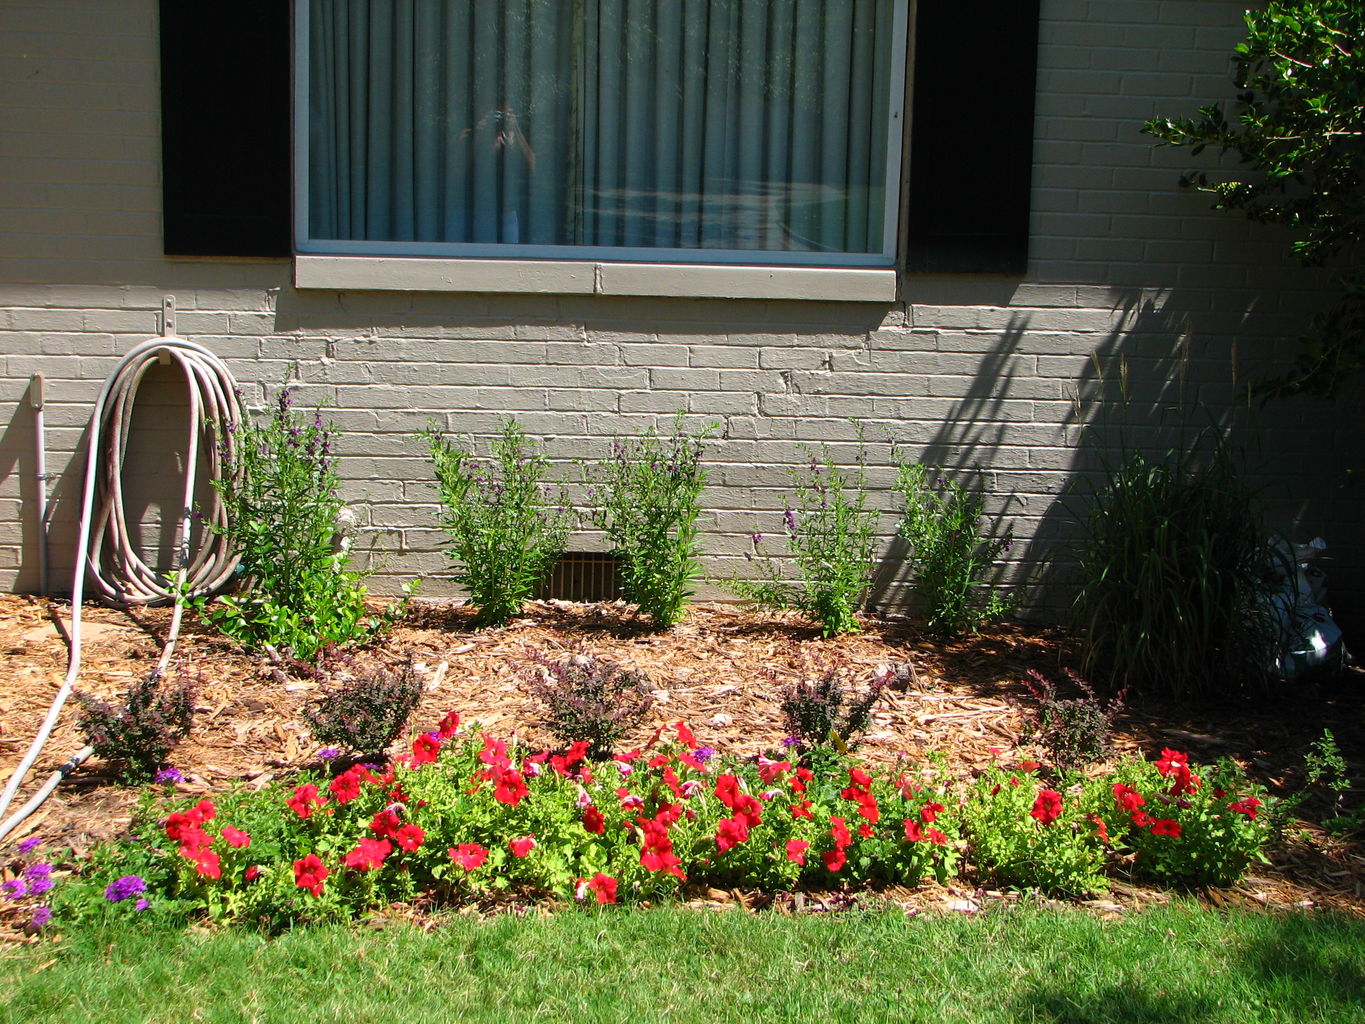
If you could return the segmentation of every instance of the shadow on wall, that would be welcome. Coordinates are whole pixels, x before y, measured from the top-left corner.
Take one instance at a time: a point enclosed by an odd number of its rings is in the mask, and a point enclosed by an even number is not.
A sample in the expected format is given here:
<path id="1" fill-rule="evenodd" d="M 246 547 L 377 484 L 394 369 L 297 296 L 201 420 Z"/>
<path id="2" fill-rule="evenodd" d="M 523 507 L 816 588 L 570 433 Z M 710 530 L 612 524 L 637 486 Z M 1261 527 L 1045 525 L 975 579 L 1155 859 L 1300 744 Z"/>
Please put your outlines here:
<path id="1" fill-rule="evenodd" d="M 1207 291 L 1113 289 L 1113 329 L 1097 336 L 1090 357 L 1046 352 L 1046 333 L 1031 334 L 1026 312 L 1011 317 L 954 409 L 923 444 L 923 460 L 986 490 L 989 533 L 999 537 L 1016 519 L 1015 534 L 1027 542 L 1015 545 L 1013 564 L 997 566 L 994 582 L 1017 585 L 1029 617 L 1065 623 L 1075 587 L 1075 548 L 1091 501 L 1109 470 L 1134 451 L 1155 456 L 1192 444 L 1209 427 L 1222 431 L 1238 454 L 1269 528 L 1300 541 L 1323 535 L 1342 570 L 1335 576 L 1329 563 L 1329 597 L 1339 622 L 1361 626 L 1365 548 L 1359 535 L 1358 496 L 1341 486 L 1344 470 L 1359 445 L 1359 416 L 1349 412 L 1350 400 L 1331 405 L 1306 399 L 1278 402 L 1264 408 L 1248 403 L 1246 384 L 1285 364 L 1286 339 L 1302 329 L 1303 319 L 1259 308 L 1256 299 L 1210 312 Z M 880 607 L 903 605 L 905 543 L 897 540 L 880 566 L 874 598 Z M 1021 422 L 1020 409 L 1048 377 L 1056 377 L 1067 412 Z M 1060 369 L 1024 373 L 1032 357 Z"/>

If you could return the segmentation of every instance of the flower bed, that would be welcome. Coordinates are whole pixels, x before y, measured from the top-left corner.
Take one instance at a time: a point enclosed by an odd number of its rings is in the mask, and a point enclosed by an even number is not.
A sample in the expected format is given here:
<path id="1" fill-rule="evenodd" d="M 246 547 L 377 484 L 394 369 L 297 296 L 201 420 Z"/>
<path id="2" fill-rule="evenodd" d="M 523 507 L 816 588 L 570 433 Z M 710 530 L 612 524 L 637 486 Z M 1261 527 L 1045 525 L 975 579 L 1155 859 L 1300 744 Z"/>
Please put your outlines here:
<path id="1" fill-rule="evenodd" d="M 63 919 L 151 911 L 281 927 L 303 920 L 343 919 L 395 903 L 436 905 L 502 894 L 596 904 L 664 902 L 704 886 L 773 891 L 885 882 L 912 884 L 972 872 L 1005 885 L 1073 895 L 1104 890 L 1108 874 L 1121 869 L 1164 884 L 1231 884 L 1259 857 L 1270 832 L 1262 792 L 1231 765 L 1197 766 L 1172 749 L 1152 763 L 1128 758 L 1103 775 L 1056 786 L 1041 778 L 1036 762 L 989 769 L 973 780 L 956 781 L 941 763 L 867 769 L 846 755 L 819 748 L 803 763 L 766 757 L 734 759 L 700 746 L 682 721 L 658 733 L 647 745 L 599 762 L 587 761 L 585 742 L 558 753 L 530 753 L 478 729 L 463 733 L 453 712 L 387 768 L 359 763 L 255 792 L 238 791 L 160 812 L 152 789 L 133 828 L 140 839 L 100 847 L 78 875 L 39 902 L 26 893 L 9 893 Z"/>

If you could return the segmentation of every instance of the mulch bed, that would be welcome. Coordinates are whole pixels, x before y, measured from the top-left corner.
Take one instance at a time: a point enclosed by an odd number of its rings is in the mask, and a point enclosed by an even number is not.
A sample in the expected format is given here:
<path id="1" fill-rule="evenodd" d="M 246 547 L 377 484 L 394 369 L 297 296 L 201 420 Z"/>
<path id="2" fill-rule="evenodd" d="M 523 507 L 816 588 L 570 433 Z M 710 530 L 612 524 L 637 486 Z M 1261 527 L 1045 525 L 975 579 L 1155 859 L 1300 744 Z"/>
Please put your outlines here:
<path id="1" fill-rule="evenodd" d="M 859 754 L 877 764 L 939 752 L 962 771 L 1037 754 L 1025 741 L 1026 675 L 1031 668 L 1058 680 L 1079 655 L 1073 639 L 1060 630 L 1013 624 L 946 642 L 907 622 L 866 619 L 864 633 L 827 640 L 799 617 L 752 613 L 721 605 L 696 607 L 669 634 L 649 634 L 620 605 L 532 604 L 524 617 L 504 628 L 474 631 L 466 608 L 419 604 L 381 643 L 357 654 L 351 670 L 412 659 L 429 687 L 412 722 L 415 732 L 431 728 L 449 709 L 497 734 L 539 748 L 552 740 L 537 724 L 542 708 L 519 685 L 518 667 L 532 650 L 551 655 L 581 650 L 646 671 L 655 689 L 654 721 L 626 742 L 643 741 L 658 723 L 687 720 L 701 744 L 744 755 L 774 749 L 785 734 L 777 707 L 782 686 L 838 664 L 861 676 L 881 665 L 909 661 L 917 677 L 910 686 L 884 694 Z M 174 754 L 186 796 L 242 784 L 257 787 L 318 764 L 302 711 L 320 682 L 241 649 L 187 616 L 172 666 L 197 682 L 195 729 Z M 1116 750 L 1153 756 L 1164 746 L 1179 747 L 1202 761 L 1230 755 L 1274 792 L 1290 792 L 1302 783 L 1303 751 L 1328 726 L 1353 764 L 1365 762 L 1365 673 L 1354 669 L 1321 688 L 1290 686 L 1267 700 L 1199 710 L 1147 704 L 1126 709 L 1117 721 Z M 66 671 L 69 605 L 34 597 L 0 595 L 0 775 L 7 780 L 35 733 Z M 1264 907 L 1334 907 L 1365 918 L 1365 844 L 1336 839 L 1306 821 L 1267 865 L 1234 889 L 1200 894 L 1210 903 Z M 77 688 L 111 700 L 156 664 L 171 616 L 166 608 L 127 612 L 91 605 L 83 610 L 83 665 Z M 71 776 L 9 842 L 33 835 L 80 851 L 126 827 L 138 792 L 117 783 L 106 766 L 93 759 Z M 900 889 L 878 894 L 912 910 L 931 907 L 970 911 L 987 902 L 1018 899 L 1017 895 L 970 887 L 970 880 L 951 889 Z M 778 910 L 829 909 L 849 894 L 766 897 L 712 891 L 696 895 L 702 904 L 774 905 Z M 26 787 L 28 791 L 82 745 L 70 700 Z M 1170 894 L 1121 884 L 1091 907 L 1108 914 L 1168 899 Z"/>

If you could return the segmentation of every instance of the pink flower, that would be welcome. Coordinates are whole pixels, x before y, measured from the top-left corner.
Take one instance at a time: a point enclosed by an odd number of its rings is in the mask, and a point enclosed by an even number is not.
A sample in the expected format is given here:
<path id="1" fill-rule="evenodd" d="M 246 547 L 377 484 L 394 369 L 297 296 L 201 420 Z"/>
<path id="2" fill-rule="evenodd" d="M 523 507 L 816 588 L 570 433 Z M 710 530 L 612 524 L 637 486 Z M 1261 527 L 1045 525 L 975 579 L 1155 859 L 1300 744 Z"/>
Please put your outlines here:
<path id="1" fill-rule="evenodd" d="M 453 862 L 461 866 L 469 873 L 484 864 L 488 854 L 488 850 L 477 843 L 464 843 L 455 848 L 449 848 L 448 853 Z"/>
<path id="2" fill-rule="evenodd" d="M 509 841 L 509 848 L 515 857 L 522 858 L 528 855 L 530 851 L 536 847 L 534 836 L 527 836 Z"/>
<path id="3" fill-rule="evenodd" d="M 222 829 L 221 834 L 223 839 L 230 846 L 234 848 L 247 848 L 250 844 L 251 840 L 248 834 L 229 825 L 225 825 Z"/>
<path id="4" fill-rule="evenodd" d="M 392 850 L 392 844 L 386 839 L 378 840 L 363 838 L 358 841 L 358 846 L 346 855 L 343 862 L 345 867 L 354 870 L 375 870 L 381 867 L 384 860 Z"/>

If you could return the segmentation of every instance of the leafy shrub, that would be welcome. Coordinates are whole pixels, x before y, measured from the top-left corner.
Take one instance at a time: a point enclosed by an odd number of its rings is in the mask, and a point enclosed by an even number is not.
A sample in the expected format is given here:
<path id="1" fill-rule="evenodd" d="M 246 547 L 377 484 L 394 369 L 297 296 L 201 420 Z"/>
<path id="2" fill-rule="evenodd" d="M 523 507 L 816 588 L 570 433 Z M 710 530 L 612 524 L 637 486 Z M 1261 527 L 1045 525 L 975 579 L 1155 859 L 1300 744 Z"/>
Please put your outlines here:
<path id="1" fill-rule="evenodd" d="M 193 686 L 184 678 L 173 684 L 152 672 L 131 686 L 122 705 L 111 704 L 88 694 L 75 694 L 81 707 L 76 725 L 96 755 L 114 764 L 125 781 L 138 784 L 149 780 L 191 728 L 194 708 Z"/>
<path id="2" fill-rule="evenodd" d="M 373 668 L 339 684 L 325 688 L 320 696 L 305 708 L 304 714 L 310 725 L 313 737 L 320 744 L 337 747 L 361 755 L 382 756 L 403 729 L 424 692 L 422 680 L 410 658 L 399 666 Z"/>
<path id="3" fill-rule="evenodd" d="M 768 557 L 762 567 L 765 578 L 759 580 L 731 579 L 724 584 L 742 598 L 762 607 L 799 609 L 820 623 L 825 637 L 862 630 L 855 615 L 864 601 L 873 569 L 876 511 L 868 508 L 866 499 L 865 454 L 860 448 L 857 469 L 850 474 L 836 466 L 827 448 L 819 459 L 811 453 L 806 470 L 794 472 L 796 507 L 785 510 L 783 521 L 789 549 L 795 561 L 799 577 L 795 583 L 784 579 L 780 563 Z M 752 558 L 761 552 L 762 534 L 755 534 Z"/>
<path id="4" fill-rule="evenodd" d="M 449 554 L 456 568 L 455 581 L 469 593 L 480 625 L 502 625 L 519 612 L 564 551 L 572 519 L 563 497 L 556 503 L 544 483 L 546 460 L 525 436 L 514 419 L 509 419 L 492 446 L 492 459 L 488 464 L 475 459 L 470 451 L 433 432 L 428 435 L 444 509 L 441 520 L 453 543 Z"/>
<path id="5" fill-rule="evenodd" d="M 1205 698 L 1262 684 L 1278 653 L 1279 631 L 1271 611 L 1266 570 L 1273 557 L 1252 509 L 1251 499 L 1220 439 L 1205 456 L 1198 444 L 1154 462 L 1137 453 L 1110 473 L 1093 506 L 1078 555 L 1080 586 L 1073 611 L 1085 633 L 1084 675 L 1114 691 L 1127 690 L 1134 695 Z"/>
<path id="6" fill-rule="evenodd" d="M 798 743 L 798 749 L 805 750 L 833 746 L 850 750 L 869 726 L 873 707 L 896 673 L 870 673 L 861 696 L 854 697 L 846 691 L 848 671 L 842 666 L 836 665 L 827 668 L 815 678 L 795 681 L 781 691 L 779 705 L 786 730 Z"/>
<path id="7" fill-rule="evenodd" d="M 1352 785 L 1348 764 L 1331 730 L 1325 728 L 1320 738 L 1311 744 L 1305 758 L 1305 776 L 1308 786 L 1320 789 L 1329 813 L 1322 823 L 1329 832 L 1345 835 L 1356 833 L 1365 827 L 1365 808 L 1346 809 L 1345 799 Z"/>
<path id="8" fill-rule="evenodd" d="M 236 464 L 230 464 L 228 448 L 224 447 L 224 473 L 212 482 L 225 508 L 225 524 L 208 526 L 229 538 L 239 555 L 244 584 L 237 594 L 199 605 L 218 629 L 251 650 L 268 648 L 310 662 L 325 645 L 350 643 L 374 635 L 402 612 L 396 605 L 376 617 L 365 607 L 364 572 L 347 569 L 349 541 L 336 545 L 342 508 L 332 454 L 333 429 L 316 410 L 310 420 L 292 408 L 292 389 L 282 388 L 272 415 L 264 424 L 229 424 L 227 429 L 239 433 Z"/>
<path id="9" fill-rule="evenodd" d="M 1045 787 L 1031 772 L 990 768 L 979 777 L 968 794 L 963 811 L 964 826 L 974 864 L 1000 884 L 1036 889 L 1051 895 L 1080 896 L 1108 888 L 1103 873 L 1107 855 L 1102 826 L 1088 816 L 1082 796 L 1072 789 L 1062 792 Z"/>
<path id="10" fill-rule="evenodd" d="M 1264 790 L 1250 782 L 1236 765 L 1226 761 L 1210 766 L 1189 765 L 1186 754 L 1166 748 L 1155 762 L 1132 760 L 1121 765 L 1095 788 L 1106 788 L 1099 813 L 1106 820 L 1112 839 L 1134 851 L 1133 871 L 1140 876 L 1164 884 L 1230 886 L 1238 881 L 1254 861 L 1265 859 L 1262 851 L 1271 831 Z"/>
<path id="11" fill-rule="evenodd" d="M 1025 710 L 1030 722 L 1030 740 L 1038 742 L 1045 751 L 1052 765 L 1061 773 L 1067 774 L 1100 760 L 1109 752 L 1113 717 L 1123 708 L 1123 693 L 1106 703 L 1102 702 L 1091 686 L 1073 671 L 1067 670 L 1066 675 L 1082 695 L 1074 698 L 1060 698 L 1055 684 L 1035 670 L 1029 670 L 1026 684 L 1035 702 Z"/>
<path id="12" fill-rule="evenodd" d="M 1005 602 L 986 584 L 986 575 L 998 555 L 1010 547 L 1010 538 L 984 539 L 980 536 L 984 499 L 925 465 L 898 460 L 896 487 L 904 507 L 899 532 L 912 548 L 911 565 L 916 578 L 916 591 L 924 603 L 928 628 L 951 636 L 972 630 L 982 623 L 1002 616 Z"/>
<path id="13" fill-rule="evenodd" d="M 669 629 L 679 621 L 700 574 L 698 563 L 700 495 L 708 476 L 700 464 L 705 442 L 712 430 L 709 426 L 696 435 L 685 432 L 680 416 L 670 437 L 659 437 L 652 429 L 638 440 L 613 442 L 610 457 L 592 466 L 589 499 L 595 503 L 588 513 L 595 527 L 602 530 L 620 562 L 623 596 L 651 619 L 656 630 Z"/>
<path id="14" fill-rule="evenodd" d="M 597 759 L 608 759 L 617 740 L 628 731 L 642 723 L 653 702 L 647 674 L 581 652 L 555 661 L 535 651 L 530 651 L 522 672 L 524 688 L 545 706 L 547 714 L 544 723 L 551 733 L 566 744 L 584 742 L 588 744 L 588 756 Z"/>

